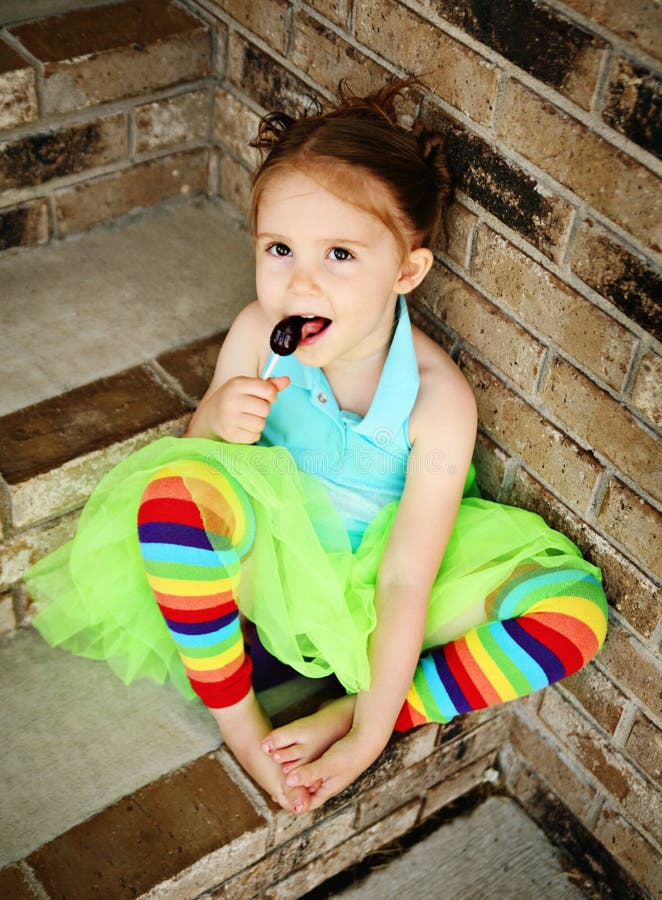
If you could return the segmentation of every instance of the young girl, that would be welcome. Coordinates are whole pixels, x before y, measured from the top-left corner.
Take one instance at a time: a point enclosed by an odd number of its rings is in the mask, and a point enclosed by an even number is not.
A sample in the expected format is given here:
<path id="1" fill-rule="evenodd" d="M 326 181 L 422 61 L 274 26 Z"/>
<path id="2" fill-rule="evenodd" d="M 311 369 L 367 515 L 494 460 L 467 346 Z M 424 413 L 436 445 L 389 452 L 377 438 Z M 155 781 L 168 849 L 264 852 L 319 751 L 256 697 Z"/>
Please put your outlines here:
<path id="1" fill-rule="evenodd" d="M 597 652 L 606 634 L 606 605 L 598 570 L 583 560 L 576 546 L 533 514 L 479 499 L 471 459 L 476 431 L 476 405 L 468 384 L 447 353 L 410 323 L 405 298 L 427 275 L 449 185 L 438 136 L 397 124 L 395 102 L 405 83 L 392 83 L 364 99 L 341 93 L 337 107 L 297 119 L 276 113 L 265 117 L 255 144 L 267 154 L 254 179 L 250 213 L 256 256 L 257 299 L 240 313 L 223 344 L 213 378 L 182 439 L 163 439 L 130 456 L 107 476 L 87 504 L 74 545 L 44 560 L 29 573 L 31 592 L 40 599 L 56 597 L 34 622 L 47 639 L 77 652 L 109 660 L 127 681 L 142 674 L 188 682 L 215 716 L 225 740 L 247 771 L 288 810 L 304 813 L 345 788 L 378 757 L 392 733 L 525 695 L 575 672 Z M 254 624 L 267 651 L 312 678 L 334 673 L 348 693 L 314 715 L 272 731 L 251 687 L 251 662 L 242 637 L 238 609 Z M 263 378 L 273 327 L 292 316 L 302 329 L 295 355 L 278 358 L 274 377 Z"/>

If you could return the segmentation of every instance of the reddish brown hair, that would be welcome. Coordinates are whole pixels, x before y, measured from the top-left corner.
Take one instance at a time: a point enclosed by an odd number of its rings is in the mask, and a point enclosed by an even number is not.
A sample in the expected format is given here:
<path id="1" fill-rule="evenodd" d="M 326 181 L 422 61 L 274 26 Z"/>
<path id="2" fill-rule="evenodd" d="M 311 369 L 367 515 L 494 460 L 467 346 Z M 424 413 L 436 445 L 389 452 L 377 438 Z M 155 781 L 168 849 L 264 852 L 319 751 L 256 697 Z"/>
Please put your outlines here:
<path id="1" fill-rule="evenodd" d="M 312 176 L 331 192 L 377 216 L 393 233 L 404 256 L 412 248 L 431 245 L 438 233 L 451 188 L 441 137 L 437 132 L 427 132 L 419 121 L 409 130 L 398 124 L 395 106 L 398 96 L 418 81 L 411 79 L 390 82 L 365 97 L 354 96 L 344 81 L 340 83 L 337 102 L 329 107 L 295 118 L 282 112 L 272 112 L 262 119 L 256 139 L 250 143 L 262 153 L 264 159 L 254 175 L 249 205 L 249 226 L 255 235 L 258 203 L 267 182 L 281 172 L 294 170 Z M 376 183 L 386 190 L 375 190 Z"/>

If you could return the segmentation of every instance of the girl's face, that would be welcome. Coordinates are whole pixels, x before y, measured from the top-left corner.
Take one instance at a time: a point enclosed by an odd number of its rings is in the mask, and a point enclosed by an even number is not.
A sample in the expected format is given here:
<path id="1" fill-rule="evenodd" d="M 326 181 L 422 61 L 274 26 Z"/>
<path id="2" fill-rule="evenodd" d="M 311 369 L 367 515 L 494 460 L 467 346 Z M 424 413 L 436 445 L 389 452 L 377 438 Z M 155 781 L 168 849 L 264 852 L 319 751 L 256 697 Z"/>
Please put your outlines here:
<path id="1" fill-rule="evenodd" d="M 265 188 L 259 201 L 255 242 L 257 296 L 272 325 L 289 315 L 315 316 L 305 327 L 296 354 L 301 363 L 323 367 L 337 360 L 352 361 L 366 359 L 384 350 L 390 343 L 402 264 L 396 240 L 390 230 L 376 217 L 328 191 L 312 178 L 302 173 L 292 172 L 275 175 Z"/>

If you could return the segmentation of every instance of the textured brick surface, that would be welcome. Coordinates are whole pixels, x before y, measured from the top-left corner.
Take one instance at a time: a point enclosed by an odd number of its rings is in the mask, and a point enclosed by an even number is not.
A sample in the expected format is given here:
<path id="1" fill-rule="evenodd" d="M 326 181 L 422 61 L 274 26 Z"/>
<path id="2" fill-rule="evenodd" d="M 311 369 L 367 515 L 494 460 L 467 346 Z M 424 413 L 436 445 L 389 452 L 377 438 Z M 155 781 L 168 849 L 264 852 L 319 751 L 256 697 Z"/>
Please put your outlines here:
<path id="1" fill-rule="evenodd" d="M 587 724 L 561 696 L 559 692 L 554 690 L 545 692 L 539 715 L 560 738 L 563 743 L 571 749 L 579 761 L 606 789 L 609 794 L 615 797 L 625 811 L 657 840 L 662 836 L 662 807 L 656 801 L 656 793 L 653 785 L 638 772 L 623 756 L 619 751 L 614 749 Z"/>
<path id="2" fill-rule="evenodd" d="M 222 159 L 220 166 L 220 183 L 219 192 L 223 197 L 245 213 L 248 209 L 252 178 L 251 174 L 246 167 L 239 163 L 230 156 L 225 155 Z"/>
<path id="3" fill-rule="evenodd" d="M 607 101 L 603 114 L 604 121 L 613 128 L 658 157 L 662 154 L 662 86 L 659 76 L 642 66 L 635 66 L 627 58 L 619 57 L 614 64 L 614 69 L 608 90 Z"/>
<path id="4" fill-rule="evenodd" d="M 250 4 L 242 0 L 213 0 L 214 5 L 223 10 L 247 28 L 261 37 L 272 47 L 282 53 L 285 49 L 286 41 L 286 25 L 288 6 L 287 0 L 251 0 Z"/>
<path id="5" fill-rule="evenodd" d="M 630 404 L 645 416 L 654 422 L 658 428 L 662 428 L 662 357 L 653 352 L 648 352 L 643 357 L 630 396 Z"/>
<path id="6" fill-rule="evenodd" d="M 174 3 L 160 0 L 132 0 L 92 10 L 80 10 L 14 27 L 10 31 L 44 66 L 44 103 L 46 113 L 59 113 L 142 93 L 204 76 L 209 72 L 211 47 L 207 26 Z"/>
<path id="7" fill-rule="evenodd" d="M 7 900 L 37 900 L 37 894 L 33 892 L 24 875 L 17 865 L 12 865 L 0 870 L 0 895 Z"/>
<path id="8" fill-rule="evenodd" d="M 201 141 L 206 137 L 208 130 L 209 106 L 209 93 L 205 90 L 199 90 L 136 107 L 134 114 L 136 129 L 136 151 L 140 153 L 186 142 Z"/>
<path id="9" fill-rule="evenodd" d="M 573 694 L 587 712 L 608 732 L 614 733 L 627 703 L 627 697 L 594 665 L 588 665 L 562 682 L 563 688 Z"/>
<path id="10" fill-rule="evenodd" d="M 382 67 L 350 44 L 340 39 L 337 34 L 316 20 L 299 11 L 295 17 L 291 52 L 290 57 L 297 67 L 323 86 L 335 93 L 340 76 L 349 78 L 353 89 L 358 93 L 370 90 L 385 80 L 386 73 Z"/>
<path id="11" fill-rule="evenodd" d="M 578 775 L 576 768 L 571 768 L 565 760 L 556 739 L 539 722 L 535 728 L 532 723 L 521 717 L 517 716 L 512 719 L 511 730 L 511 741 L 516 750 L 521 754 L 538 776 L 547 782 L 580 821 L 586 821 L 597 793 L 595 787 Z M 523 772 L 519 780 L 514 781 L 514 794 L 521 797 L 526 808 L 526 797 L 535 786 L 530 780 L 527 773 Z"/>
<path id="12" fill-rule="evenodd" d="M 214 134 L 217 140 L 228 147 L 232 152 L 251 166 L 254 167 L 258 159 L 256 152 L 247 145 L 256 136 L 260 117 L 250 110 L 229 93 L 219 89 L 216 93 L 214 112 Z"/>
<path id="13" fill-rule="evenodd" d="M 572 270 L 587 284 L 615 305 L 618 309 L 656 337 L 662 339 L 662 279 L 659 271 L 650 263 L 626 249 L 615 237 L 595 223 L 589 220 L 583 223 L 578 235 L 572 258 Z"/>
<path id="14" fill-rule="evenodd" d="M 270 900 L 290 900 L 294 897 L 299 897 L 333 875 L 359 862 L 372 852 L 392 841 L 412 828 L 416 822 L 420 802 L 416 800 L 405 805 L 375 825 L 361 832 L 347 841 L 315 859 L 309 866 L 268 889 L 264 896 Z"/>
<path id="15" fill-rule="evenodd" d="M 498 16 L 493 8 L 466 0 L 425 0 L 424 5 L 543 82 L 558 90 L 585 108 L 589 108 L 605 46 L 603 41 L 549 7 L 517 0 L 504 0 L 499 5 Z"/>
<path id="16" fill-rule="evenodd" d="M 662 515 L 624 485 L 617 481 L 611 481 L 598 516 L 598 524 L 614 537 L 657 575 L 662 577 Z"/>
<path id="17" fill-rule="evenodd" d="M 200 149 L 165 157 L 128 168 L 120 172 L 57 191 L 55 197 L 58 234 L 62 236 L 158 203 L 163 200 L 179 196 L 191 197 L 206 191 L 208 150 Z"/>
<path id="18" fill-rule="evenodd" d="M 602 469 L 591 453 L 581 448 L 548 422 L 479 363 L 464 354 L 461 361 L 463 370 L 472 385 L 477 400 L 480 424 L 493 438 L 518 454 L 525 460 L 527 466 L 537 472 L 571 502 L 582 508 L 589 504 L 595 482 Z"/>
<path id="19" fill-rule="evenodd" d="M 498 131 L 498 136 L 514 149 L 539 166 L 606 215 L 651 246 L 658 246 L 662 240 L 662 199 L 653 173 L 561 111 L 513 80 L 506 85 Z"/>
<path id="20" fill-rule="evenodd" d="M 0 39 L 0 130 L 17 127 L 33 121 L 37 118 L 38 114 L 37 96 L 35 86 L 35 73 L 32 67 L 15 50 Z"/>
<path id="21" fill-rule="evenodd" d="M 447 210 L 444 226 L 441 231 L 437 244 L 438 248 L 459 265 L 464 267 L 470 240 L 479 217 L 459 203 L 455 202 Z"/>
<path id="22" fill-rule="evenodd" d="M 651 897 L 659 896 L 660 884 L 660 860 L 659 851 L 626 819 L 610 805 L 605 805 L 594 828 L 594 834 L 633 877 L 636 883 L 650 892 Z"/>
<path id="23" fill-rule="evenodd" d="M 324 16 L 342 27 L 347 27 L 353 0 L 311 0 L 308 5 Z"/>
<path id="24" fill-rule="evenodd" d="M 536 382 L 544 347 L 519 325 L 505 315 L 493 304 L 486 300 L 458 276 L 446 269 L 437 268 L 429 274 L 418 295 L 440 320 L 483 355 L 489 357 L 508 377 L 525 390 L 532 391 Z"/>
<path id="25" fill-rule="evenodd" d="M 430 119 L 444 130 L 450 170 L 457 187 L 550 258 L 556 260 L 560 257 L 570 219 L 571 210 L 565 201 L 539 186 L 535 179 L 508 160 L 488 143 L 477 136 L 446 120 L 430 115 Z"/>
<path id="26" fill-rule="evenodd" d="M 662 731 L 647 717 L 643 713 L 639 712 L 626 743 L 625 748 L 632 758 L 650 775 L 658 782 L 662 784 Z"/>
<path id="27" fill-rule="evenodd" d="M 477 437 L 473 458 L 477 473 L 477 477 L 482 493 L 486 498 L 496 500 L 504 478 L 505 469 L 510 457 L 488 437 L 480 432 Z"/>
<path id="28" fill-rule="evenodd" d="M 22 531 L 8 538 L 3 546 L 0 561 L 0 589 L 7 587 L 19 581 L 30 566 L 43 556 L 59 547 L 73 537 L 78 520 L 78 512 L 60 516 L 55 520 L 39 527 Z"/>
<path id="29" fill-rule="evenodd" d="M 196 862 L 202 857 L 241 838 L 247 833 L 256 832 L 257 844 L 251 849 L 255 859 L 263 849 L 267 831 L 265 819 L 258 815 L 216 760 L 210 757 L 202 757 L 185 768 L 150 785 L 89 820 L 75 827 L 31 855 L 29 862 L 49 893 L 56 896 L 87 897 L 100 896 L 120 898 L 137 896 Z M 245 861 L 251 863 L 249 851 Z"/>
<path id="30" fill-rule="evenodd" d="M 472 277 L 491 293 L 506 310 L 554 342 L 590 371 L 618 390 L 622 386 L 634 345 L 633 335 L 587 300 L 565 285 L 555 276 L 485 225 L 478 229 L 471 271 Z"/>
<path id="31" fill-rule="evenodd" d="M 609 0 L 565 0 L 566 5 L 615 33 L 634 45 L 662 59 L 662 45 L 660 41 L 659 20 L 659 10 L 655 2 L 648 0 L 630 0 L 626 3 L 616 4 Z"/>
<path id="32" fill-rule="evenodd" d="M 35 186 L 57 178 L 78 174 L 82 171 L 124 159 L 127 154 L 127 131 L 126 118 L 122 113 L 109 117 L 59 130 L 29 135 L 0 145 L 0 190 Z"/>
<path id="33" fill-rule="evenodd" d="M 659 448 L 654 437 L 649 434 L 626 409 L 619 404 L 571 365 L 558 358 L 553 363 L 543 394 L 543 399 L 549 409 L 599 453 L 603 454 L 620 469 L 653 495 L 659 495 L 662 489 L 659 474 Z"/>
<path id="34" fill-rule="evenodd" d="M 0 251 L 14 247 L 36 245 L 47 242 L 49 235 L 49 222 L 47 201 L 42 198 L 0 211 Z"/>
<path id="35" fill-rule="evenodd" d="M 283 110 L 294 116 L 310 105 L 310 99 L 315 93 L 308 85 L 264 51 L 234 31 L 229 38 L 227 76 L 229 81 L 243 93 L 265 108 Z"/>
<path id="36" fill-rule="evenodd" d="M 0 419 L 0 427 L 3 437 L 0 459 L 0 472 L 11 486 L 32 478 L 77 457 L 106 446 L 109 442 L 122 440 L 167 420 L 183 415 L 187 410 L 183 403 L 159 384 L 148 368 L 137 367 L 118 375 L 102 379 Z"/>
<path id="37" fill-rule="evenodd" d="M 359 40 L 397 65 L 417 74 L 425 72 L 426 82 L 437 95 L 478 122 L 487 124 L 491 118 L 499 74 L 496 68 L 473 52 L 437 29 L 418 15 L 389 0 L 366 0 L 355 6 L 355 34 Z"/>
<path id="38" fill-rule="evenodd" d="M 200 400 L 211 381 L 222 342 L 227 332 L 223 332 L 173 351 L 160 355 L 157 359 L 158 363 L 177 381 L 187 395 L 196 401 Z"/>
<path id="39" fill-rule="evenodd" d="M 16 620 L 14 612 L 13 597 L 10 591 L 5 591 L 0 594 L 0 636 L 6 635 L 12 633 L 16 627 Z"/>

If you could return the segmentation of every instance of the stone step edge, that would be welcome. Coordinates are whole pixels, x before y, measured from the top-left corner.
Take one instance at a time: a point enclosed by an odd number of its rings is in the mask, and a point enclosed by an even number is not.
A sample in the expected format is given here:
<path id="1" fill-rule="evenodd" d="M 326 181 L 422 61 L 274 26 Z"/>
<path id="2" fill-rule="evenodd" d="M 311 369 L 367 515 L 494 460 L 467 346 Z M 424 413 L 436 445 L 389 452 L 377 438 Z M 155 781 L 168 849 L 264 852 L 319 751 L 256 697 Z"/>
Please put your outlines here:
<path id="1" fill-rule="evenodd" d="M 279 897 L 298 896 L 420 824 L 446 805 L 482 785 L 497 781 L 497 754 L 508 735 L 507 715 L 492 713 L 445 726 L 428 725 L 404 735 L 395 735 L 379 759 L 349 788 L 317 811 L 298 817 L 286 813 L 248 779 L 225 748 L 206 754 L 140 789 L 0 871 L 0 884 L 11 878 L 25 883 L 25 898 L 34 887 L 41 897 L 72 896 L 71 888 L 89 887 L 89 896 L 100 889 L 107 896 L 120 896 L 120 886 L 143 898 L 196 898 L 213 890 L 211 897 L 251 896 L 272 886 Z M 178 816 L 168 818 L 168 797 L 173 797 Z M 158 860 L 150 860 L 150 850 L 158 850 Z M 86 873 L 99 882 L 85 884 Z"/>
<path id="2" fill-rule="evenodd" d="M 162 436 L 181 435 L 192 412 L 211 379 L 218 351 L 226 333 L 224 331 L 160 355 L 147 363 L 95 381 L 0 418 L 0 432 L 3 448 L 0 452 L 0 512 L 2 516 L 0 559 L 0 593 L 16 586 L 29 566 L 73 535 L 82 506 L 103 475 L 131 452 Z M 79 421 L 83 422 L 83 429 L 76 437 L 53 447 L 49 441 Z M 22 466 L 24 471 L 11 471 L 12 466 Z M 26 459 L 33 467 L 26 470 Z"/>

